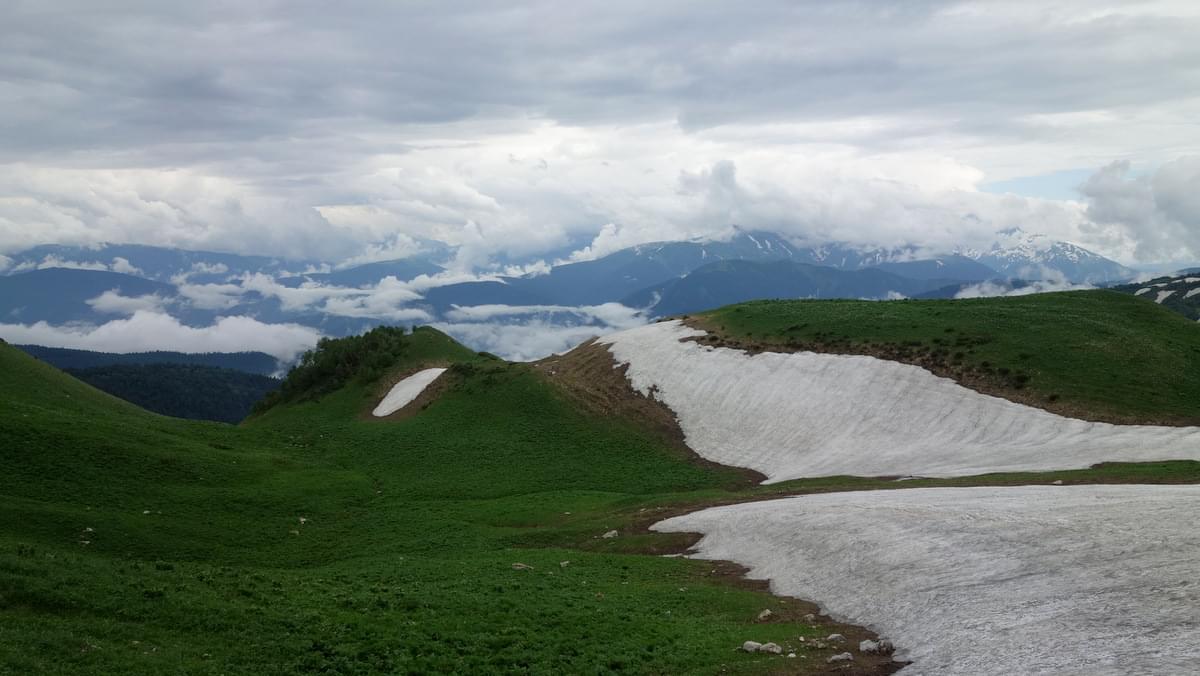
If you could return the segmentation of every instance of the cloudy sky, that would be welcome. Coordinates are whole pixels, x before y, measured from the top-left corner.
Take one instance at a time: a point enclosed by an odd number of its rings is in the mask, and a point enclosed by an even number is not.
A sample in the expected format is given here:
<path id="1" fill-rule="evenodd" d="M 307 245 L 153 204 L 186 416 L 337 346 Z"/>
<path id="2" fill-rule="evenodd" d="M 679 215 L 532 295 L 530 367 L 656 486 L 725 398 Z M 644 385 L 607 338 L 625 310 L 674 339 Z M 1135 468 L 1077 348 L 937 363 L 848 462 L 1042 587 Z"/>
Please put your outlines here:
<path id="1" fill-rule="evenodd" d="M 562 255 L 587 246 L 590 256 L 637 242 L 717 234 L 734 224 L 781 231 L 802 239 L 941 246 L 985 244 L 994 231 L 1014 226 L 1079 243 L 1124 262 L 1146 264 L 1200 260 L 1200 4 L 1192 0 L 942 2 L 936 1 L 752 2 L 364 2 L 7 0 L 0 9 L 0 255 L 40 243 L 132 242 L 331 260 L 396 257 L 410 251 L 414 237 L 459 245 L 461 266 Z"/>

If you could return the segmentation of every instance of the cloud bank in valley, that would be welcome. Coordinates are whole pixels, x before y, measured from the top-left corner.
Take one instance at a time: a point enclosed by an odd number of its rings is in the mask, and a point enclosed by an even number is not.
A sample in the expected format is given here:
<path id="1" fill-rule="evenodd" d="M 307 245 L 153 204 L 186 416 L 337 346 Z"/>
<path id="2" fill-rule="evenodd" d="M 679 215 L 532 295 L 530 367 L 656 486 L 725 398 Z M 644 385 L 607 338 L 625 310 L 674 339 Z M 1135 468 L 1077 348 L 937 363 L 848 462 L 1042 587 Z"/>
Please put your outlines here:
<path id="1" fill-rule="evenodd" d="M 54 326 L 42 321 L 31 325 L 0 324 L 0 338 L 15 344 L 34 344 L 46 346 L 123 353 L 164 350 L 196 353 L 257 351 L 269 354 L 284 362 L 292 361 L 302 352 L 315 346 L 321 335 L 316 329 L 295 324 L 266 324 L 249 317 L 238 316 L 224 317 L 207 327 L 186 326 L 168 314 L 140 309 L 127 318 L 113 320 L 97 326 L 79 325 Z"/>

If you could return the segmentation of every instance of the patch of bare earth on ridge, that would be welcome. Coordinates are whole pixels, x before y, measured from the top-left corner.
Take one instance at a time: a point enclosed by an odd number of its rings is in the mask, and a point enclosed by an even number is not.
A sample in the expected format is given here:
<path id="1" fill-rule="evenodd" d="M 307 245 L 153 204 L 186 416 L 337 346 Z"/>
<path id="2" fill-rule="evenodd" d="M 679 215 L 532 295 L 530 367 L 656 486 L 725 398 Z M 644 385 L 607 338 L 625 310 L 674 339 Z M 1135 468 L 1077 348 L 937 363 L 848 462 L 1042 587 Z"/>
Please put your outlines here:
<path id="1" fill-rule="evenodd" d="M 685 442 L 685 437 L 673 411 L 654 397 L 644 395 L 634 390 L 626 376 L 628 365 L 617 365 L 608 348 L 591 340 L 562 355 L 555 355 L 533 363 L 534 369 L 554 384 L 572 400 L 586 410 L 600 417 L 617 417 L 638 425 L 664 441 L 673 449 L 684 455 L 689 461 L 709 468 L 735 471 L 743 477 L 745 485 L 757 485 L 766 479 L 765 475 L 751 469 L 734 468 L 707 460 L 694 452 Z"/>
<path id="2" fill-rule="evenodd" d="M 563 355 L 555 355 L 534 363 L 532 367 L 573 401 L 591 413 L 607 417 L 616 416 L 641 426 L 693 462 L 707 467 L 737 471 L 744 479 L 738 483 L 746 487 L 759 485 L 767 477 L 753 470 L 730 467 L 704 459 L 687 446 L 675 415 L 664 403 L 634 390 L 626 377 L 627 365 L 617 365 L 606 346 L 590 341 Z M 792 597 L 778 596 L 768 622 L 811 626 L 817 629 L 818 639 L 840 633 L 845 641 L 835 642 L 809 639 L 792 642 L 806 657 L 784 658 L 766 672 L 776 674 L 840 674 L 856 676 L 880 676 L 895 673 L 907 663 L 893 661 L 891 656 L 860 653 L 857 648 L 860 641 L 880 638 L 864 627 L 842 623 L 822 614 L 816 604 Z M 731 494 L 729 498 L 696 504 L 650 508 L 639 512 L 630 525 L 634 532 L 653 534 L 645 545 L 621 551 L 649 555 L 682 555 L 690 551 L 702 536 L 697 533 L 658 533 L 649 529 L 653 524 L 670 517 L 715 506 L 768 498 Z M 710 568 L 703 576 L 726 585 L 770 595 L 769 581 L 747 579 L 748 569 L 731 561 L 703 561 Z M 855 661 L 829 664 L 827 658 L 843 652 L 852 652 Z"/>
<path id="3" fill-rule="evenodd" d="M 954 360 L 949 355 L 930 348 L 888 343 L 857 343 L 846 340 L 832 342 L 792 339 L 782 342 L 735 338 L 722 333 L 721 327 L 704 316 L 684 316 L 681 321 L 690 328 L 706 331 L 706 335 L 686 339 L 708 346 L 735 349 L 752 355 L 767 352 L 788 354 L 801 352 L 867 356 L 921 367 L 938 376 L 950 379 L 971 390 L 1063 416 L 1088 421 L 1123 425 L 1192 426 L 1200 425 L 1200 419 L 1191 418 L 1139 416 L 1108 411 L 1098 411 L 1014 384 L 1013 380 L 990 369 Z"/>

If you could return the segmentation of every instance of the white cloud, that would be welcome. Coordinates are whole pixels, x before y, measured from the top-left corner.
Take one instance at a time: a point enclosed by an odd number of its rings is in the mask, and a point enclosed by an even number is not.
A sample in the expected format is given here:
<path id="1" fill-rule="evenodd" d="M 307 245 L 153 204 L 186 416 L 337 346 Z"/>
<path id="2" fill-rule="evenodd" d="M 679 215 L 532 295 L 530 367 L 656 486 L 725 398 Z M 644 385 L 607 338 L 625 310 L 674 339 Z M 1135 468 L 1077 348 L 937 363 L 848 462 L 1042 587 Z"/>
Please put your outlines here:
<path id="1" fill-rule="evenodd" d="M 176 283 L 179 294 L 193 306 L 199 309 L 210 310 L 221 310 L 230 308 L 238 304 L 245 291 L 241 286 L 232 283 L 216 284 L 187 284 L 174 277 L 172 281 Z"/>
<path id="2" fill-rule="evenodd" d="M 223 352 L 262 351 L 284 361 L 292 361 L 300 352 L 312 348 L 321 336 L 315 329 L 294 324 L 266 324 L 247 317 L 226 317 L 207 327 L 188 327 L 167 314 L 138 310 L 130 318 L 114 320 L 98 326 L 53 326 L 41 321 L 32 325 L 0 324 L 0 337 L 12 343 L 29 344 L 122 353 L 161 350 L 188 352 Z"/>
<path id="3" fill-rule="evenodd" d="M 0 60 L 11 66 L 5 95 L 23 104 L 5 109 L 6 142 L 0 148 L 0 253 L 44 243 L 132 242 L 341 261 L 403 256 L 425 237 L 460 247 L 454 264 L 459 272 L 577 252 L 579 260 L 639 242 L 717 235 L 731 224 L 782 231 L 799 238 L 872 243 L 969 244 L 1013 225 L 1072 241 L 1127 262 L 1171 256 L 1165 236 L 1135 235 L 1106 206 L 980 194 L 978 184 L 1098 166 L 1126 157 L 1151 167 L 1200 151 L 1199 9 L 1189 1 L 1121 2 L 759 2 L 752 13 L 736 6 L 683 3 L 441 3 L 420 12 L 388 3 L 363 4 L 330 20 L 331 7 L 233 3 L 202 11 L 186 3 L 94 13 L 66 0 L 47 8 L 17 6 L 0 23 Z M 1154 189 L 1158 215 L 1143 222 L 1175 234 L 1193 208 L 1178 189 L 1190 176 L 1167 172 Z"/>
<path id="4" fill-rule="evenodd" d="M 114 257 L 109 268 L 111 271 L 124 274 L 135 275 L 142 275 L 142 269 L 132 265 L 128 259 L 121 257 Z"/>
<path id="5" fill-rule="evenodd" d="M 217 263 L 197 262 L 192 264 L 190 271 L 194 273 L 205 274 L 210 274 L 214 275 L 227 273 L 229 269 L 227 265 L 223 263 Z"/>
<path id="6" fill-rule="evenodd" d="M 1139 176 L 1133 174 L 1129 161 L 1114 162 L 1098 171 L 1085 182 L 1081 190 L 1088 200 L 1087 215 L 1092 223 L 1084 228 L 1095 235 L 1131 243 L 1138 259 L 1171 262 L 1188 262 L 1200 259 L 1200 155 L 1180 158 L 1162 165 L 1152 172 Z"/>
<path id="7" fill-rule="evenodd" d="M 109 266 L 99 261 L 74 261 L 66 260 L 54 254 L 48 254 L 39 262 L 35 264 L 31 262 L 18 265 L 14 271 L 20 271 L 28 269 L 43 269 L 60 268 L 99 271 L 110 271 Z"/>
<path id="8" fill-rule="evenodd" d="M 491 352 L 504 358 L 516 361 L 530 361 L 568 350 L 590 338 L 644 324 L 648 319 L 638 311 L 616 303 L 607 303 L 602 305 L 577 307 L 555 306 L 524 306 L 486 305 L 454 308 L 446 313 L 446 321 L 433 324 L 474 349 Z"/>
<path id="9" fill-rule="evenodd" d="M 530 361 L 566 351 L 591 338 L 618 330 L 608 327 L 589 325 L 567 326 L 536 319 L 527 322 L 511 324 L 489 323 L 433 323 L 435 327 L 476 350 L 490 352 L 510 361 Z"/>
<path id="10" fill-rule="evenodd" d="M 150 294 L 134 297 L 122 296 L 117 288 L 105 292 L 94 298 L 87 300 L 86 303 L 98 312 L 112 314 L 132 315 L 139 311 L 148 311 L 157 312 L 162 310 L 167 300 L 156 294 Z"/>
<path id="11" fill-rule="evenodd" d="M 1075 284 L 1061 280 L 1040 280 L 1026 283 L 1016 287 L 1006 284 L 987 281 L 965 287 L 955 294 L 954 299 L 960 299 L 1006 296 L 1018 296 L 1063 291 L 1086 290 L 1096 288 L 1087 284 Z"/>
<path id="12" fill-rule="evenodd" d="M 445 313 L 445 318 L 454 322 L 482 322 L 504 317 L 515 317 L 561 313 L 574 315 L 584 319 L 595 320 L 613 327 L 628 328 L 642 324 L 646 321 L 640 311 L 617 303 L 606 303 L 601 305 L 576 307 L 555 305 L 540 305 L 518 306 L 495 304 L 472 306 L 455 306 Z"/>

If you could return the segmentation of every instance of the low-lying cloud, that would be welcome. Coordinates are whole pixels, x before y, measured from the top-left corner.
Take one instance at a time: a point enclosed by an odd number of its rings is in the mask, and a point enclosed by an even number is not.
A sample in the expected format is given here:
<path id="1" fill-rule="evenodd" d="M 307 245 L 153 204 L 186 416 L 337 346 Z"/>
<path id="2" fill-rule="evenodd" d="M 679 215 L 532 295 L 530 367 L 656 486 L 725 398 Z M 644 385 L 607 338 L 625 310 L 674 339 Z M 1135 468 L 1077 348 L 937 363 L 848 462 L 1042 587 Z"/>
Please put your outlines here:
<path id="1" fill-rule="evenodd" d="M 138 309 L 129 318 L 113 320 L 96 326 L 80 325 L 54 326 L 42 321 L 31 325 L 0 324 L 0 338 L 14 344 L 30 344 L 107 352 L 123 353 L 164 350 L 193 353 L 258 351 L 269 354 L 284 362 L 291 362 L 302 352 L 315 346 L 321 335 L 316 329 L 295 324 L 267 324 L 245 316 L 225 317 L 206 327 L 187 327 L 169 314 Z"/>
<path id="2" fill-rule="evenodd" d="M 139 311 L 160 312 L 169 301 L 158 294 L 150 294 L 133 297 L 124 296 L 116 289 L 111 289 L 94 298 L 87 300 L 86 304 L 92 307 L 97 312 L 108 314 L 132 315 Z"/>
<path id="3" fill-rule="evenodd" d="M 954 299 L 960 299 L 1008 296 L 1021 296 L 1042 293 L 1065 291 L 1088 290 L 1096 287 L 1086 284 L 1075 284 L 1061 280 L 1038 280 L 1040 281 L 1023 282 L 1017 285 L 1000 282 L 987 281 L 965 287 L 956 293 Z"/>

